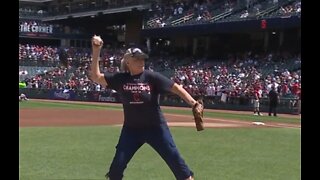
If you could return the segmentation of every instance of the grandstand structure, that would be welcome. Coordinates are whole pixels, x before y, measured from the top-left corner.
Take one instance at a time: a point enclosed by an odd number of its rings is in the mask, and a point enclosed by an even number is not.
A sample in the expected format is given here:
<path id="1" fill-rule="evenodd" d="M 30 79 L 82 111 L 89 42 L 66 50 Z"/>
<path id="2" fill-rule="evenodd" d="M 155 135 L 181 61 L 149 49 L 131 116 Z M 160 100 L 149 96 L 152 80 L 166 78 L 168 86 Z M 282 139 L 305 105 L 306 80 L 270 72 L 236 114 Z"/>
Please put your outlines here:
<path id="1" fill-rule="evenodd" d="M 101 66 L 101 71 L 118 72 L 122 53 L 130 43 L 137 44 L 151 56 L 146 68 L 159 71 L 182 85 L 192 94 L 198 96 L 212 96 L 207 107 L 234 108 L 231 104 L 244 104 L 239 108 L 250 109 L 250 91 L 257 84 L 262 84 L 262 96 L 267 104 L 266 96 L 270 84 L 277 83 L 280 91 L 286 87 L 290 90 L 281 92 L 283 98 L 288 98 L 284 103 L 283 112 L 292 111 L 293 105 L 299 97 L 299 92 L 293 89 L 301 86 L 301 0 L 179 0 L 174 2 L 167 0 L 19 0 L 19 81 L 27 82 L 28 97 L 43 91 L 42 97 L 56 98 L 48 90 L 68 92 L 73 89 L 80 99 L 99 101 L 103 99 L 117 99 L 103 97 L 116 96 L 114 92 L 91 82 L 88 75 L 91 55 L 91 37 L 95 34 L 102 36 L 105 45 L 102 51 Z M 229 107 L 219 104 L 220 92 L 230 92 Z M 214 95 L 208 95 L 208 88 L 212 86 L 215 90 Z M 168 104 L 177 102 L 177 100 L 171 100 Z M 243 101 L 240 97 L 248 99 Z"/>
<path id="2" fill-rule="evenodd" d="M 51 40 L 51 43 L 59 46 L 90 47 L 88 40 L 92 34 L 99 34 L 106 40 L 113 42 L 121 41 L 125 43 L 133 42 L 145 44 L 149 42 L 152 49 L 170 40 L 171 49 L 182 49 L 183 53 L 189 53 L 189 55 L 199 55 L 204 54 L 202 50 L 209 52 L 208 57 L 214 54 L 210 49 L 214 49 L 218 52 L 224 51 L 227 47 L 220 44 L 234 44 L 224 41 L 229 38 L 239 44 L 235 47 L 228 47 L 234 49 L 246 47 L 266 51 L 282 49 L 299 49 L 301 29 L 301 0 L 252 0 L 248 1 L 242 0 L 190 1 L 178 1 L 174 2 L 162 0 L 155 1 L 145 0 L 133 1 L 127 0 L 19 0 L 20 37 L 28 38 L 28 37 Z M 291 12 L 284 13 L 283 10 L 291 5 Z"/>

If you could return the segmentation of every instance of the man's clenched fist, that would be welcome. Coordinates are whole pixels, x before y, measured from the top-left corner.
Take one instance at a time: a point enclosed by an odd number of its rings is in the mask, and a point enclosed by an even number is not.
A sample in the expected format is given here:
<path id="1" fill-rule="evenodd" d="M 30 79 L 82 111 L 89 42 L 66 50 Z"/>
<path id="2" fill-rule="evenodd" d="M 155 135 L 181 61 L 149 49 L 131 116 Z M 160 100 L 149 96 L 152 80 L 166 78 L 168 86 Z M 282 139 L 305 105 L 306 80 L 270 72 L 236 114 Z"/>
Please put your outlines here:
<path id="1" fill-rule="evenodd" d="M 92 38 L 92 44 L 97 46 L 101 46 L 103 43 L 103 41 L 100 36 L 98 36 L 94 35 Z"/>

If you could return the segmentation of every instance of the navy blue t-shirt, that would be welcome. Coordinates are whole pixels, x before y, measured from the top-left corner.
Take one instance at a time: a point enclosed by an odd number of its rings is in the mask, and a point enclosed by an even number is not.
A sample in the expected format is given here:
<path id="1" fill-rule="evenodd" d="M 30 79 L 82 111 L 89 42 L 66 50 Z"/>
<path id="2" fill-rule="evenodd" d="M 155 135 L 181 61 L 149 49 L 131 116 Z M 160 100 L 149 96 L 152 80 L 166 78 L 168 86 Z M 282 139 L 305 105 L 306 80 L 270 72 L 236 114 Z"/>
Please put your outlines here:
<path id="1" fill-rule="evenodd" d="M 123 104 L 124 114 L 124 126 L 133 127 L 150 127 L 159 125 L 166 122 L 164 118 L 159 105 L 160 94 L 170 92 L 174 82 L 161 74 L 157 72 L 153 72 L 148 70 L 146 70 L 141 73 L 137 75 L 130 75 L 130 73 L 122 73 L 110 74 L 106 73 L 105 78 L 109 88 L 116 90 L 120 96 L 121 100 Z"/>

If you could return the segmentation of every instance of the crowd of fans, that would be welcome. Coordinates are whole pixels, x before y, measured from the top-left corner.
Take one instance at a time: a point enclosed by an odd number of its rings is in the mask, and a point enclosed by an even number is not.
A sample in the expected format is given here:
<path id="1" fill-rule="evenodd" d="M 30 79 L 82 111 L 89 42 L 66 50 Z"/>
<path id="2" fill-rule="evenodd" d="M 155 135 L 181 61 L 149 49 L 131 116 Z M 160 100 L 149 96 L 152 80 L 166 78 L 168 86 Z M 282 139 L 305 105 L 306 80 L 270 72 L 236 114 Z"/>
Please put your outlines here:
<path id="1" fill-rule="evenodd" d="M 252 96 L 253 92 L 258 91 L 261 97 L 266 97 L 272 86 L 275 86 L 277 90 L 282 97 L 297 97 L 301 88 L 301 62 L 300 55 L 293 55 L 289 53 L 275 54 L 277 53 L 261 54 L 255 54 L 251 52 L 247 52 L 240 55 L 229 55 L 227 60 L 219 60 L 200 59 L 169 57 L 151 57 L 146 63 L 146 69 L 158 71 L 167 75 L 174 81 L 181 85 L 192 95 L 211 96 L 220 96 L 224 93 L 231 97 L 247 96 L 248 97 Z M 91 56 L 90 49 L 67 48 L 69 49 L 64 49 L 66 53 L 66 63 L 62 66 L 56 68 L 52 71 L 44 72 L 33 77 L 25 79 L 28 88 L 67 89 L 90 91 L 102 91 L 106 89 L 90 81 L 88 72 Z M 32 45 L 20 45 L 22 57 L 25 57 L 18 60 L 22 61 L 25 58 L 32 58 L 35 60 L 41 61 L 50 59 L 57 60 L 58 54 L 57 48 L 51 48 Z M 120 61 L 126 48 L 114 49 L 110 48 L 102 50 L 101 59 L 101 71 L 110 73 L 119 72 Z"/>
<path id="2" fill-rule="evenodd" d="M 100 85 L 94 84 L 89 80 L 88 75 L 88 67 L 90 62 L 91 54 L 91 50 L 88 48 L 61 48 L 46 46 L 33 45 L 25 44 L 19 44 L 19 62 L 30 62 L 30 64 L 34 64 L 35 61 L 40 66 L 44 63 L 52 61 L 59 61 L 61 66 L 57 67 L 52 71 L 47 71 L 40 73 L 33 77 L 23 80 L 27 83 L 27 88 L 69 89 L 71 90 L 100 91 L 101 89 Z M 102 53 L 101 59 L 101 63 L 102 71 L 107 72 L 118 72 L 121 59 L 125 49 L 105 49 Z M 22 76 L 29 73 L 22 69 L 19 73 L 20 76 Z"/>
<path id="3" fill-rule="evenodd" d="M 295 3 L 291 4 L 288 5 L 283 7 L 281 6 L 279 10 L 275 13 L 282 15 L 280 16 L 289 16 L 293 14 L 301 13 L 301 1 L 296 1 Z"/>
<path id="4" fill-rule="evenodd" d="M 176 68 L 172 79 L 183 86 L 189 93 L 196 95 L 219 96 L 223 93 L 226 93 L 229 97 L 252 96 L 253 92 L 258 91 L 260 95 L 260 97 L 267 98 L 272 86 L 274 86 L 282 97 L 294 97 L 298 95 L 299 88 L 301 87 L 301 75 L 300 64 L 301 62 L 300 57 L 288 57 L 288 59 L 283 59 L 279 62 L 275 62 L 266 56 L 255 56 L 257 57 L 247 56 L 230 63 L 222 62 L 217 63 L 207 62 L 200 62 L 184 66 L 180 66 Z M 273 71 L 266 72 L 270 67 Z M 292 66 L 291 70 L 286 69 Z"/>
<path id="5" fill-rule="evenodd" d="M 23 7 L 19 8 L 19 17 L 44 17 L 48 15 L 48 12 L 47 11 L 42 9 L 42 8 L 26 7 Z"/>
<path id="6" fill-rule="evenodd" d="M 172 21 L 182 17 L 185 16 L 191 15 L 196 18 L 197 21 L 204 20 L 208 20 L 212 17 L 211 11 L 213 7 L 222 4 L 220 8 L 224 9 L 228 9 L 234 4 L 234 0 L 209 0 L 205 1 L 199 0 L 189 0 L 185 1 L 179 1 L 171 2 L 171 1 L 165 4 L 161 4 L 157 3 L 153 4 L 150 10 L 150 17 L 147 23 L 147 27 L 163 27 L 168 25 Z"/>
<path id="7" fill-rule="evenodd" d="M 19 44 L 19 61 L 33 60 L 36 61 L 57 61 L 61 60 L 59 58 L 58 50 L 60 50 L 56 47 L 46 46 L 35 45 L 27 44 Z"/>
<path id="8" fill-rule="evenodd" d="M 205 1 L 199 0 L 189 0 L 185 1 L 181 1 L 173 2 L 165 4 L 154 4 L 150 10 L 150 18 L 148 19 L 145 28 L 157 28 L 161 27 L 177 25 L 182 24 L 195 24 L 211 22 L 216 18 L 214 17 L 219 17 L 228 12 L 234 12 L 229 14 L 229 16 L 225 18 L 221 18 L 221 20 L 226 21 L 233 19 L 242 19 L 250 17 L 256 18 L 262 12 L 265 10 L 269 12 L 263 15 L 267 17 L 283 16 L 287 16 L 295 14 L 301 13 L 301 2 L 302 1 L 298 0 L 292 3 L 288 0 L 279 2 L 278 0 L 248 0 L 243 4 L 238 1 L 232 0 L 209 0 Z M 278 6 L 277 10 L 268 11 L 268 8 L 275 7 L 273 6 Z M 289 5 L 282 6 L 281 3 L 289 3 Z"/>

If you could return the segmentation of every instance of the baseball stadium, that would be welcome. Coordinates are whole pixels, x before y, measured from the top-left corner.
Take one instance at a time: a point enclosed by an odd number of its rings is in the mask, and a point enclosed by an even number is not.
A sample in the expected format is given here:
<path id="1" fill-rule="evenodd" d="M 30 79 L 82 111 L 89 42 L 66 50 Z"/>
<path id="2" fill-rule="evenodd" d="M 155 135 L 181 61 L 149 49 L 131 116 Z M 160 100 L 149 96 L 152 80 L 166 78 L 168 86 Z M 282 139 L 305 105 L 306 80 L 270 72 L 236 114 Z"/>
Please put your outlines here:
<path id="1" fill-rule="evenodd" d="M 26 180 L 107 180 L 262 180 L 301 180 L 301 0 L 108 0 L 19 0 L 19 180 Z"/>

